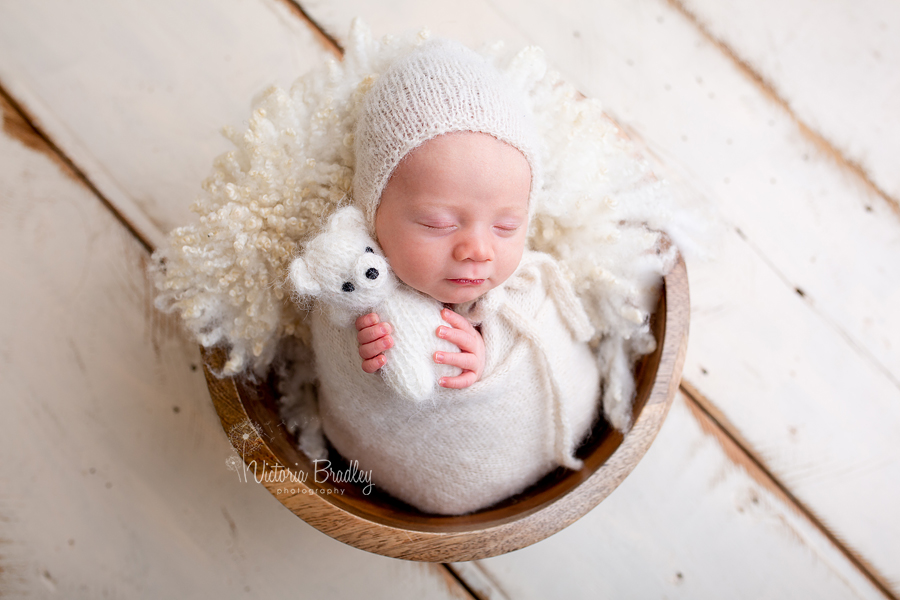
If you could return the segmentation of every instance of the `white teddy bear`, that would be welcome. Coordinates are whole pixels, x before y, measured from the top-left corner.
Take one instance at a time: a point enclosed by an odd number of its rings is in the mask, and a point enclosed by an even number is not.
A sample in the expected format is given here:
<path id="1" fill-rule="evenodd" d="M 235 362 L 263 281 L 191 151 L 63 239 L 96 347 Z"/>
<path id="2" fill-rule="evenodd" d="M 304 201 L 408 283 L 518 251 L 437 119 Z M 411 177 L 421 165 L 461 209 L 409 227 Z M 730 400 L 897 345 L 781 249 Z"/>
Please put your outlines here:
<path id="1" fill-rule="evenodd" d="M 325 230 L 307 244 L 302 256 L 290 264 L 290 278 L 296 291 L 301 295 L 315 297 L 321 310 L 313 311 L 313 345 L 318 361 L 330 359 L 323 355 L 332 347 L 323 337 L 329 335 L 345 335 L 322 321 L 327 318 L 333 326 L 356 334 L 354 324 L 356 317 L 375 311 L 382 321 L 390 323 L 393 329 L 394 346 L 385 352 L 387 363 L 379 370 L 386 383 L 403 397 L 418 403 L 432 396 L 439 377 L 460 375 L 460 368 L 434 363 L 433 356 L 436 351 L 459 352 L 457 345 L 437 337 L 436 330 L 440 325 L 449 326 L 440 316 L 442 304 L 401 283 L 391 271 L 376 242 L 368 235 L 363 214 L 357 207 L 347 206 L 336 211 L 328 220 Z"/>

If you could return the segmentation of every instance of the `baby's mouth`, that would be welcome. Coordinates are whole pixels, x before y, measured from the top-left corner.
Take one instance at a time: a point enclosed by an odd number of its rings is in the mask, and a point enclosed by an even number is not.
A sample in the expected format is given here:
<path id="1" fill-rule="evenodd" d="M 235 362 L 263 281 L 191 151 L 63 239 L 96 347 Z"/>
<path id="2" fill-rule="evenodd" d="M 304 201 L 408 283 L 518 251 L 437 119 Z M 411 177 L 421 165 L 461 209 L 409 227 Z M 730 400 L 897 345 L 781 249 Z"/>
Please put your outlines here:
<path id="1" fill-rule="evenodd" d="M 458 285 L 470 285 L 475 286 L 480 285 L 484 283 L 485 279 L 469 279 L 462 278 L 458 279 L 449 279 L 449 281 Z"/>

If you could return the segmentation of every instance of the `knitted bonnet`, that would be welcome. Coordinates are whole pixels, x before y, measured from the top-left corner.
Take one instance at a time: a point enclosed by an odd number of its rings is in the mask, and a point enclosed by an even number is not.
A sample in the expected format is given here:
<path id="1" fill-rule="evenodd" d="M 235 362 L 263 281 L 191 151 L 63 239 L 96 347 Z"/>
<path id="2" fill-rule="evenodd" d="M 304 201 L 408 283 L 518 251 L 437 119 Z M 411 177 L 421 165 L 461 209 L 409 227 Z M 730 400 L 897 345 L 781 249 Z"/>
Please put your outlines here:
<path id="1" fill-rule="evenodd" d="M 516 90 L 508 78 L 481 56 L 457 42 L 445 39 L 431 39 L 396 61 L 380 76 L 366 96 L 357 122 L 354 141 L 356 164 L 353 182 L 353 199 L 366 215 L 368 225 L 374 233 L 375 214 L 384 188 L 403 157 L 427 141 L 446 133 L 468 131 L 488 134 L 518 149 L 528 161 L 532 175 L 528 215 L 534 214 L 535 193 L 541 186 L 538 140 L 532 116 L 524 101 L 524 93 Z"/>

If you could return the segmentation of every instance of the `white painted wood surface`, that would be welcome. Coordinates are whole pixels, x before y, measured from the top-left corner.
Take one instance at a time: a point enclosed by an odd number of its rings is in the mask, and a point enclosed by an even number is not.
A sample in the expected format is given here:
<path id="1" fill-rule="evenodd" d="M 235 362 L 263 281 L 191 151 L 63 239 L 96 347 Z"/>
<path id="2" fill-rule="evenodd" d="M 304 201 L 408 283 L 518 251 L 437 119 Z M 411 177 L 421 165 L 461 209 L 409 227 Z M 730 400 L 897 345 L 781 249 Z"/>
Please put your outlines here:
<path id="1" fill-rule="evenodd" d="M 900 84 L 897 74 L 900 69 L 900 3 L 880 0 L 861 0 L 850 2 L 795 0 L 786 3 L 775 0 L 740 0 L 725 2 L 710 0 L 681 0 L 683 5 L 716 38 L 720 40 L 775 89 L 800 119 L 831 142 L 844 155 L 860 165 L 877 185 L 895 200 L 900 199 L 900 170 L 896 165 L 900 153 Z"/>
<path id="2" fill-rule="evenodd" d="M 577 523 L 541 543 L 507 555 L 484 560 L 477 564 L 510 599 L 572 598 L 718 598 L 741 599 L 768 598 L 878 598 L 883 597 L 803 517 L 798 515 L 726 457 L 715 438 L 704 433 L 682 397 L 677 398 L 655 444 L 628 479 L 604 502 Z"/>
<path id="3" fill-rule="evenodd" d="M 612 114 L 642 140 L 676 179 L 717 210 L 722 239 L 712 263 L 689 262 L 693 307 L 691 340 L 685 375 L 720 408 L 777 476 L 836 533 L 900 591 L 900 518 L 895 510 L 897 490 L 885 491 L 885 482 L 900 479 L 900 356 L 896 344 L 900 315 L 894 308 L 900 303 L 900 225 L 893 207 L 849 170 L 843 169 L 805 137 L 787 112 L 744 73 L 671 4 L 665 3 L 471 1 L 430 14 L 434 30 L 477 43 L 466 24 L 496 25 L 497 37 L 538 44 L 585 94 L 602 99 Z M 309 4 L 308 12 L 330 32 L 346 32 L 349 14 L 362 14 L 378 34 L 425 21 L 430 15 L 413 2 L 395 1 L 388 10 L 350 1 Z"/>
<path id="4" fill-rule="evenodd" d="M 228 149 L 228 142 L 218 133 L 225 124 L 238 126 L 248 118 L 251 98 L 273 83 L 290 84 L 298 75 L 329 56 L 307 25 L 278 0 L 243 2 L 238 0 L 162 1 L 130 1 L 90 5 L 66 2 L 4 3 L 0 23 L 0 78 L 12 96 L 22 103 L 39 124 L 142 235 L 156 245 L 168 231 L 193 217 L 187 208 L 199 190 L 199 182 L 210 172 L 211 158 Z"/>
<path id="5" fill-rule="evenodd" d="M 889 344 L 900 329 L 896 313 L 898 223 L 890 207 L 800 136 L 791 120 L 669 4 L 656 3 L 459 2 L 443 7 L 410 2 L 303 2 L 311 16 L 339 39 L 356 13 L 364 16 L 380 34 L 423 24 L 471 43 L 501 38 L 515 45 L 537 42 L 586 94 L 600 98 L 681 179 L 719 209 L 726 233 L 715 264 L 690 263 L 694 309 L 687 376 L 726 414 L 779 477 L 855 550 L 896 583 L 899 527 L 891 481 L 897 481 L 900 358 Z M 187 597 L 218 586 L 226 597 L 284 592 L 290 578 L 321 581 L 321 594 L 362 594 L 373 579 L 375 595 L 387 595 L 390 580 L 430 597 L 445 592 L 442 572 L 372 558 L 333 543 L 284 512 L 261 488 L 232 486 L 223 465 L 228 452 L 198 374 L 183 371 L 197 355 L 171 332 L 176 325 L 148 316 L 149 292 L 140 273 L 141 251 L 81 187 L 41 171 L 51 200 L 78 196 L 66 219 L 33 227 L 52 231 L 44 251 L 66 256 L 55 268 L 50 257 L 22 254 L 24 262 L 3 267 L 22 290 L 4 305 L 5 313 L 32 315 L 21 322 L 4 317 L 2 338 L 25 348 L 39 338 L 46 341 L 3 367 L 2 378 L 17 383 L 2 405 L 20 425 L 2 452 L 34 467 L 28 489 L 11 464 L 4 465 L 1 501 L 12 523 L 2 531 L 0 584 L 39 594 L 51 584 L 88 598 L 105 589 L 130 597 L 179 590 Z M 283 84 L 328 55 L 303 21 L 278 0 L 220 3 L 122 3 L 93 12 L 62 3 L 8 4 L 0 8 L 0 82 L 148 241 L 189 218 L 186 208 L 215 154 L 225 148 L 216 129 L 245 120 L 250 97 L 271 81 Z M 720 447 L 701 434 L 683 407 L 678 408 L 640 471 L 591 515 L 542 545 L 458 570 L 471 586 L 515 598 L 555 596 L 565 590 L 586 598 L 603 591 L 626 596 L 638 581 L 644 596 L 720 597 L 724 589 L 789 596 L 876 597 L 877 593 L 825 537 L 729 462 Z M 10 198 L 39 197 L 27 169 L 0 167 Z M 43 527 L 33 523 L 60 504 L 58 519 Z M 68 277 L 82 291 L 54 296 Z M 37 360 L 53 361 L 58 376 L 36 369 Z M 53 205 L 42 202 L 26 211 L 34 219 Z M 139 505 L 128 504 L 133 489 L 150 499 Z M 56 435 L 43 422 L 62 413 Z M 30 229 L 18 227 L 15 240 L 28 239 Z M 35 489 L 54 500 L 31 501 Z M 53 524 L 70 524 L 71 535 L 60 533 Z M 181 555 L 163 544 L 173 538 Z M 210 488 L 222 504 L 209 504 Z"/>
<path id="6" fill-rule="evenodd" d="M 224 461 L 234 454 L 209 399 L 196 346 L 182 338 L 175 320 L 162 318 L 151 306 L 152 288 L 143 273 L 148 256 L 142 246 L 84 186 L 65 174 L 47 157 L 0 132 L 0 253 L 0 300 L 4 317 L 0 321 L 0 412 L 5 428 L 0 444 L 0 596 L 10 598 L 249 598 L 308 597 L 449 598 L 468 597 L 441 566 L 390 560 L 342 545 L 300 521 L 259 485 L 240 482 Z"/>

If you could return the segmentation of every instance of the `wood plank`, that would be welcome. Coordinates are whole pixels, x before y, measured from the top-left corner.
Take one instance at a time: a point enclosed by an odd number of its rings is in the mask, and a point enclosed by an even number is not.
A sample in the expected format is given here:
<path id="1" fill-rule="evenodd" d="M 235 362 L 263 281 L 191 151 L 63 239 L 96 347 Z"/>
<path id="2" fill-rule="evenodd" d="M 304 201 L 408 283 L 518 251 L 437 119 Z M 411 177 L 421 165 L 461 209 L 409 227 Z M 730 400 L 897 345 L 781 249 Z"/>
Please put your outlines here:
<path id="1" fill-rule="evenodd" d="M 238 125 L 249 117 L 250 98 L 275 82 L 287 86 L 299 75 L 331 54 L 285 3 L 274 0 L 255 2 L 204 0 L 196 2 L 165 0 L 153 2 L 120 2 L 93 6 L 52 1 L 34 4 L 6 3 L 0 10 L 0 82 L 99 190 L 152 245 L 158 245 L 164 232 L 190 221 L 189 205 L 200 190 L 200 181 L 208 174 L 214 156 L 229 149 L 229 144 L 218 132 L 223 125 Z"/>
<path id="2" fill-rule="evenodd" d="M 882 190 L 896 202 L 900 199 L 900 173 L 896 167 L 896 158 L 900 153 L 900 87 L 897 74 L 900 69 L 900 4 L 875 0 L 826 3 L 802 0 L 785 4 L 774 0 L 725 2 L 710 0 L 676 0 L 679 5 L 716 39 L 720 41 L 782 99 L 798 119 L 820 134 L 844 156 L 854 163 Z"/>
<path id="3" fill-rule="evenodd" d="M 521 599 L 558 597 L 575 598 L 847 598 L 882 598 L 879 592 L 832 547 L 806 519 L 792 511 L 775 493 L 752 478 L 744 468 L 730 461 L 716 437 L 704 432 L 703 416 L 692 413 L 681 395 L 676 401 L 655 445 L 628 479 L 607 500 L 575 524 L 543 542 L 508 555 L 487 559 L 466 567 L 466 575 L 477 567 L 493 581 L 492 596 Z"/>
<path id="4" fill-rule="evenodd" d="M 0 250 L 6 258 L 0 266 L 2 317 L 0 321 L 0 379 L 5 384 L 0 407 L 7 432 L 0 438 L 0 595 L 78 598 L 120 597 L 137 598 L 275 598 L 307 594 L 311 597 L 467 598 L 465 590 L 440 566 L 394 561 L 350 548 L 317 532 L 287 511 L 259 485 L 241 483 L 225 462 L 233 453 L 208 397 L 196 345 L 182 337 L 178 323 L 152 309 L 152 287 L 143 274 L 148 257 L 142 246 L 84 186 L 60 169 L 38 140 L 4 104 L 4 133 L 0 134 Z"/>
<path id="5" fill-rule="evenodd" d="M 892 207 L 850 172 L 843 171 L 798 131 L 796 123 L 675 9 L 664 3 L 610 3 L 466 2 L 432 12 L 400 0 L 373 11 L 352 0 L 339 3 L 304 2 L 307 12 L 332 35 L 346 31 L 350 15 L 362 15 L 378 34 L 427 22 L 437 31 L 474 44 L 481 41 L 464 24 L 477 23 L 516 44 L 525 39 L 545 47 L 552 59 L 584 93 L 597 98 L 669 167 L 668 174 L 717 206 L 723 238 L 714 263 L 690 263 L 694 312 L 686 376 L 717 405 L 778 477 L 855 551 L 874 566 L 873 571 L 885 586 L 900 580 L 896 556 L 900 555 L 900 521 L 883 486 L 900 477 L 898 373 L 900 358 L 889 337 L 900 328 L 900 315 L 891 309 L 900 299 L 900 264 L 892 258 L 900 244 L 900 231 Z"/>

